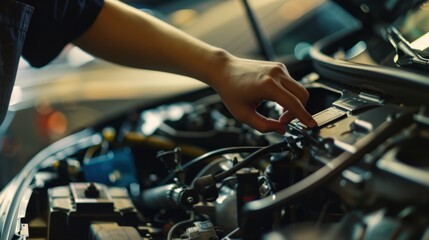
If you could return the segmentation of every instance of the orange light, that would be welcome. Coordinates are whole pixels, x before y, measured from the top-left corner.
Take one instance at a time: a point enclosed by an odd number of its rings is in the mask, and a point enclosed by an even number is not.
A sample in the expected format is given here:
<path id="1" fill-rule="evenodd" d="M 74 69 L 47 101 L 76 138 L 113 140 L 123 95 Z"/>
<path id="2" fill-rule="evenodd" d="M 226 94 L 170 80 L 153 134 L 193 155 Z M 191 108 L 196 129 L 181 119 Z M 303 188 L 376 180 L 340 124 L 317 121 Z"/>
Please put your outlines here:
<path id="1" fill-rule="evenodd" d="M 54 137 L 63 135 L 66 131 L 68 126 L 68 121 L 66 116 L 61 112 L 55 111 L 57 112 L 52 113 L 48 118 L 47 125 L 48 130 L 51 136 Z"/>

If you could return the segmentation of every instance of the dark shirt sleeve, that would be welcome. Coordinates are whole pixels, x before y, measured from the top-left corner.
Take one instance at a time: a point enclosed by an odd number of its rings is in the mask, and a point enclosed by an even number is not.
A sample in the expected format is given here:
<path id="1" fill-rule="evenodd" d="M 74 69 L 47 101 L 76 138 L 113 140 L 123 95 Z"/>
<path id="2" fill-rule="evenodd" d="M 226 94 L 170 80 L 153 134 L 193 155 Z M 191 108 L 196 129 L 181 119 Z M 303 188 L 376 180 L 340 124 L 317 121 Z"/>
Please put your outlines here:
<path id="1" fill-rule="evenodd" d="M 47 64 L 60 54 L 62 50 L 66 45 L 74 40 L 87 30 L 95 20 L 99 13 L 103 4 L 103 0 L 19 0 L 34 7 L 33 16 L 27 34 L 25 44 L 23 50 L 22 55 L 33 67 L 41 67 Z"/>

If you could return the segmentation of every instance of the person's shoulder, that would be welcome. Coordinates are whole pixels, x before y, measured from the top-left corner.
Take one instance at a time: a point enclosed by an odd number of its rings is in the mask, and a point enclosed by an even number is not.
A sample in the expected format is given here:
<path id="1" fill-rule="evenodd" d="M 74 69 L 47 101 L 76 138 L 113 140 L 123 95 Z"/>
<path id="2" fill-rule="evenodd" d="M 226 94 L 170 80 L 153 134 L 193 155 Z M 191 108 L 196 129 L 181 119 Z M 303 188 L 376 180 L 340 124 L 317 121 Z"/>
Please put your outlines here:
<path id="1" fill-rule="evenodd" d="M 79 14 L 89 11 L 96 11 L 100 9 L 103 4 L 104 0 L 45 0 L 41 1 L 27 0 L 19 0 L 26 4 L 34 7 L 37 12 L 42 12 L 49 15 L 46 16 L 51 16 L 60 17 L 63 15 L 74 13 Z"/>
<path id="2" fill-rule="evenodd" d="M 95 20 L 102 8 L 104 0 L 19 0 L 24 3 L 34 7 L 33 15 L 28 32 L 22 55 L 29 61 L 32 66 L 39 67 L 46 65 L 57 56 L 67 44 L 73 41 L 89 28 Z"/>

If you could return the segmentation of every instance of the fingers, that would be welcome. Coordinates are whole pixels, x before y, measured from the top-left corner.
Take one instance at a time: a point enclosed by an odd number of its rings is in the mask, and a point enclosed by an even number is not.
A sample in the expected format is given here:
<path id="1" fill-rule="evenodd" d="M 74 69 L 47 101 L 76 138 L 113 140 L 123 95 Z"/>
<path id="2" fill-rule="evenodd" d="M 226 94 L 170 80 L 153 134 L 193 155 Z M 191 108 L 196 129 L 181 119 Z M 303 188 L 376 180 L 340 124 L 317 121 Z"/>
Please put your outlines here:
<path id="1" fill-rule="evenodd" d="M 279 119 L 280 123 L 285 125 L 286 124 L 292 121 L 295 117 L 296 116 L 293 116 L 290 112 L 286 110 L 280 117 Z"/>
<path id="2" fill-rule="evenodd" d="M 289 119 L 288 115 L 292 115 L 299 119 L 302 123 L 311 128 L 317 126 L 317 124 L 310 114 L 305 109 L 302 102 L 299 97 L 291 93 L 289 89 L 285 89 L 282 84 L 280 84 L 275 80 L 270 77 L 266 77 L 263 81 L 265 86 L 262 88 L 266 91 L 264 99 L 276 102 L 281 106 L 289 112 L 285 115 L 281 121 L 282 122 Z M 302 101 L 306 102 L 306 99 Z"/>
<path id="3" fill-rule="evenodd" d="M 307 102 L 309 95 L 307 90 L 290 76 L 284 64 L 249 60 L 236 58 L 228 65 L 228 69 L 226 77 L 228 84 L 217 85 L 216 92 L 217 90 L 227 107 L 236 119 L 253 127 L 259 131 L 264 132 L 274 131 L 280 133 L 285 133 L 285 125 L 293 119 L 297 118 L 308 127 L 315 127 L 317 124 L 309 113 L 305 110 L 304 106 Z M 256 108 L 263 100 L 267 100 L 275 102 L 281 105 L 287 111 L 277 120 L 267 118 L 257 113 Z"/>
<path id="4" fill-rule="evenodd" d="M 241 112 L 243 117 L 236 117 L 239 121 L 244 122 L 261 132 L 276 132 L 282 134 L 286 131 L 285 125 L 278 121 L 273 119 L 267 118 L 258 113 L 255 109 L 249 108 Z"/>
<path id="5" fill-rule="evenodd" d="M 300 84 L 295 80 L 291 79 L 287 79 L 283 78 L 280 82 L 283 87 L 284 88 L 297 97 L 301 102 L 303 106 L 305 106 L 308 100 L 309 96 L 309 94 L 305 87 Z"/>
<path id="6" fill-rule="evenodd" d="M 270 76 L 275 79 L 278 79 L 283 87 L 298 98 L 301 102 L 303 106 L 305 106 L 308 100 L 309 96 L 309 94 L 305 87 L 291 77 L 285 65 L 281 63 L 276 63 L 276 65 L 270 73 Z"/>
<path id="7" fill-rule="evenodd" d="M 305 109 L 304 107 L 308 100 L 309 94 L 305 87 L 293 79 L 290 75 L 285 65 L 281 63 L 276 63 L 275 65 L 269 73 L 269 77 L 273 78 L 274 82 L 278 81 L 281 85 L 276 87 L 277 86 L 267 87 L 270 91 L 270 95 L 271 99 L 267 99 L 278 103 L 283 106 L 286 111 L 279 119 L 281 123 L 285 124 L 297 117 L 301 122 L 309 127 L 313 127 L 317 126 L 317 124 L 309 113 Z M 268 78 L 267 81 L 271 81 Z"/>

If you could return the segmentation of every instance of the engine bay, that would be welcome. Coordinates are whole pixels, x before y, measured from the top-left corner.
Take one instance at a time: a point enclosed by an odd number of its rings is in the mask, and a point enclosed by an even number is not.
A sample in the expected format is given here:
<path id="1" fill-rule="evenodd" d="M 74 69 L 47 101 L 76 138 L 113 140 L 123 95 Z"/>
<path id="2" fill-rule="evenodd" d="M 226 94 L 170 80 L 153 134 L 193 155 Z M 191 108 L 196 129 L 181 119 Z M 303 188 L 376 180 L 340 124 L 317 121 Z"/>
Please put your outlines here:
<path id="1" fill-rule="evenodd" d="M 21 202 L 19 229 L 20 236 L 41 239 L 265 239 L 423 239 L 429 235 L 427 210 L 429 179 L 426 153 L 429 140 L 429 121 L 420 108 L 399 105 L 380 96 L 320 79 L 314 72 L 301 80 L 310 93 L 307 108 L 319 124 L 318 129 L 308 129 L 296 120 L 289 123 L 286 135 L 274 133 L 262 134 L 234 120 L 216 94 L 207 89 L 176 97 L 157 105 L 134 111 L 111 121 L 72 135 L 52 145 L 40 156 L 36 174 L 25 197 Z M 276 103 L 266 102 L 257 109 L 261 114 L 275 118 L 283 111 Z"/>
<path id="2" fill-rule="evenodd" d="M 381 239 L 400 240 L 429 239 L 429 167 L 428 163 L 429 129 L 428 104 L 427 49 L 416 51 L 394 27 L 382 25 L 388 21 L 403 31 L 403 26 L 394 20 L 420 1 L 409 1 L 411 5 L 388 1 L 396 15 L 378 15 L 375 1 L 339 1 L 363 22 L 360 28 L 334 34 L 314 44 L 311 49 L 311 57 L 286 64 L 291 74 L 311 93 L 306 108 L 318 123 L 318 127 L 310 129 L 295 119 L 286 125 L 286 134 L 261 133 L 235 120 L 213 90 L 205 88 L 130 110 L 116 117 L 86 128 L 56 142 L 34 156 L 0 196 L 0 208 L 3 213 L 6 205 L 12 210 L 0 217 L 1 222 L 10 229 L 3 228 L 2 234 L 15 236 L 3 239 L 47 239 L 51 240 L 162 239 L 174 240 L 259 239 L 345 239 L 370 240 Z M 419 28 L 411 27 L 409 32 L 425 39 L 427 28 L 427 4 L 421 4 L 416 18 L 406 18 L 419 23 Z M 258 106 L 258 112 L 269 118 L 278 119 L 283 110 L 278 104 L 268 101 Z"/>

